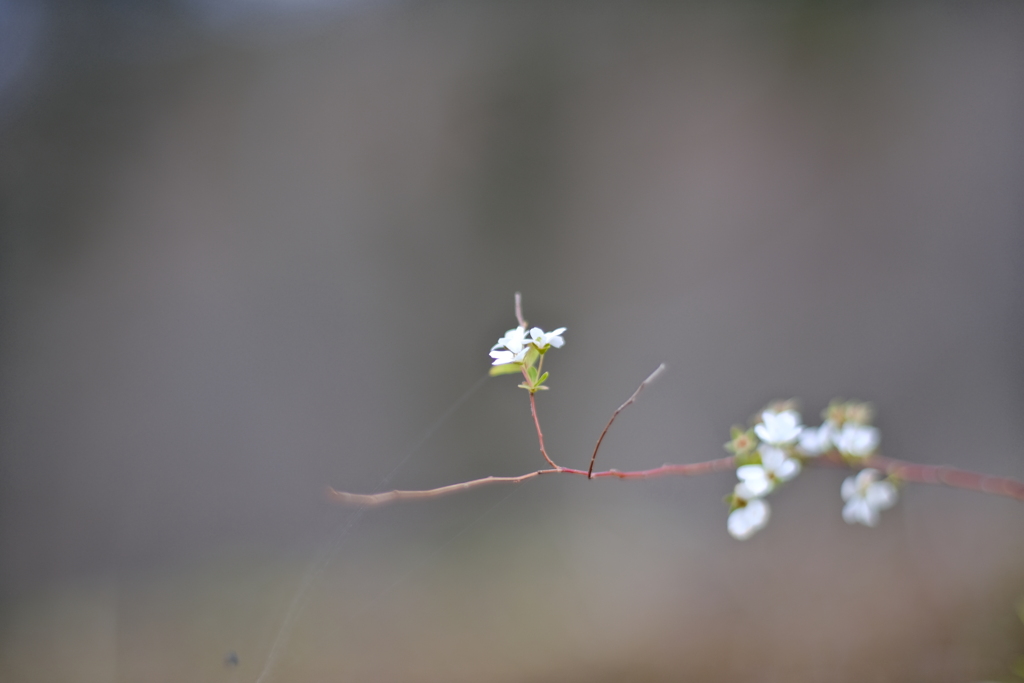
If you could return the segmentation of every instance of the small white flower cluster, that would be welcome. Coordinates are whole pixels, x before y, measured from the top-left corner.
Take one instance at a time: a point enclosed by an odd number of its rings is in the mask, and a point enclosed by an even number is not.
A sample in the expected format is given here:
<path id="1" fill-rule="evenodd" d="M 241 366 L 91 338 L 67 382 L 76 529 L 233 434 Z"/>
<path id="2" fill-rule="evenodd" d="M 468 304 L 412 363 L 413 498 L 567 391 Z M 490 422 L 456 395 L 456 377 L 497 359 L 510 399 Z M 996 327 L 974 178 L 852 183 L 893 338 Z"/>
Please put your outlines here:
<path id="1" fill-rule="evenodd" d="M 561 348 L 565 343 L 562 335 L 567 329 L 562 327 L 550 332 L 544 332 L 540 327 L 534 327 L 529 330 L 529 338 L 527 338 L 527 331 L 522 325 L 506 332 L 491 349 L 489 355 L 494 359 L 492 365 L 517 364 L 523 364 L 531 348 L 542 354 L 552 347 Z"/>
<path id="2" fill-rule="evenodd" d="M 855 402 L 844 402 L 836 400 L 823 412 L 824 422 L 817 428 L 804 427 L 799 439 L 799 451 L 806 456 L 817 456 L 834 449 L 846 458 L 866 458 L 875 452 L 879 444 L 880 436 L 878 429 L 870 425 L 872 410 L 870 404 Z"/>
<path id="3" fill-rule="evenodd" d="M 730 535 L 740 540 L 748 539 L 768 523 L 771 508 L 765 498 L 781 484 L 796 477 L 802 469 L 802 460 L 819 456 L 832 451 L 849 460 L 861 460 L 875 453 L 880 439 L 878 430 L 869 424 L 872 414 L 870 406 L 864 403 L 834 401 L 823 413 L 824 423 L 818 427 L 804 426 L 792 402 L 777 402 L 763 411 L 753 429 L 733 428 L 732 438 L 725 448 L 736 455 L 738 481 L 729 499 L 731 510 L 727 524 Z M 841 493 L 845 504 L 842 517 L 848 522 L 873 526 L 878 522 L 879 511 L 895 505 L 897 493 L 894 483 L 881 480 L 883 473 L 873 469 L 866 469 L 844 481 Z"/>
<path id="4" fill-rule="evenodd" d="M 752 430 L 744 431 L 738 427 L 733 429 L 733 439 L 726 447 L 736 453 L 738 461 L 744 463 L 737 468 L 737 475 L 740 480 L 735 486 L 731 502 L 733 508 L 728 519 L 728 531 L 734 537 L 741 540 L 749 538 L 766 525 L 770 516 L 770 505 L 763 499 L 780 484 L 793 478 L 801 471 L 801 461 L 793 455 L 794 445 L 802 430 L 799 414 L 794 410 L 780 406 L 779 410 L 768 409 L 762 412 L 760 421 Z"/>
<path id="5" fill-rule="evenodd" d="M 524 324 L 507 331 L 492 348 L 489 354 L 493 360 L 490 375 L 494 376 L 519 373 L 523 373 L 524 381 L 519 387 L 528 390 L 532 396 L 535 392 L 549 389 L 544 384 L 550 374 L 542 370 L 544 355 L 552 348 L 561 348 L 565 342 L 562 335 L 567 328 L 563 327 L 547 332 L 538 327 L 533 327 L 528 332 Z"/>

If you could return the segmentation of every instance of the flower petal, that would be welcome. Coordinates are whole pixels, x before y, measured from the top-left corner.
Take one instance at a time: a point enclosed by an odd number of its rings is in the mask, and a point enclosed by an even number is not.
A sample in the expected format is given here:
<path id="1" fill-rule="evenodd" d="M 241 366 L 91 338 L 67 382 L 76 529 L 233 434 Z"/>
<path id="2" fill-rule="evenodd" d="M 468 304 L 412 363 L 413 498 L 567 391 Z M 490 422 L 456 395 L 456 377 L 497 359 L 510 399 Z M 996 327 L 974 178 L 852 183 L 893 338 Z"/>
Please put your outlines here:
<path id="1" fill-rule="evenodd" d="M 768 522 L 770 515 L 770 507 L 766 501 L 760 499 L 756 499 L 748 502 L 746 508 L 749 520 L 758 529 L 763 528 Z"/>
<path id="2" fill-rule="evenodd" d="M 744 508 L 738 508 L 730 513 L 727 523 L 728 533 L 738 540 L 745 540 L 751 537 L 756 531 L 750 523 Z"/>
<path id="3" fill-rule="evenodd" d="M 778 413 L 766 409 L 761 416 L 763 422 L 755 426 L 755 431 L 761 440 L 767 443 L 778 446 L 787 445 L 793 442 L 799 437 L 801 429 L 799 414 L 793 410 L 786 410 Z"/>
<path id="4" fill-rule="evenodd" d="M 739 499 L 744 501 L 748 501 L 758 497 L 758 494 L 752 492 L 745 482 L 738 482 L 734 488 L 734 496 Z"/>
<path id="5" fill-rule="evenodd" d="M 515 362 L 515 356 L 512 352 L 505 350 L 500 350 L 498 351 L 491 351 L 490 356 L 495 359 L 491 365 L 500 365 Z"/>
<path id="6" fill-rule="evenodd" d="M 759 448 L 762 463 L 766 470 L 770 471 L 774 471 L 784 463 L 787 458 L 786 453 L 777 447 L 763 444 Z"/>
<path id="7" fill-rule="evenodd" d="M 786 458 L 774 472 L 776 478 L 782 481 L 787 481 L 798 475 L 801 470 L 801 465 L 799 461 L 793 458 Z"/>
<path id="8" fill-rule="evenodd" d="M 856 495 L 857 491 L 857 484 L 855 475 L 845 478 L 841 487 L 841 495 L 844 501 L 848 501 Z"/>
<path id="9" fill-rule="evenodd" d="M 845 505 L 842 514 L 843 518 L 847 523 L 852 524 L 858 523 L 872 527 L 876 525 L 878 520 L 878 513 L 864 500 L 858 497 L 851 500 Z"/>
<path id="10" fill-rule="evenodd" d="M 847 455 L 857 457 L 865 457 L 873 453 L 877 448 L 880 438 L 878 428 L 850 423 L 846 423 L 835 438 L 835 444 L 838 450 Z"/>
<path id="11" fill-rule="evenodd" d="M 745 465 L 737 468 L 737 476 L 740 478 L 747 488 L 755 497 L 764 495 L 768 493 L 774 488 L 774 484 L 770 478 L 765 468 L 759 465 Z"/>
<path id="12" fill-rule="evenodd" d="M 806 427 L 801 430 L 799 437 L 799 450 L 805 455 L 812 456 L 816 456 L 828 451 L 831 448 L 834 434 L 834 426 L 828 421 L 816 428 Z"/>
<path id="13" fill-rule="evenodd" d="M 767 503 L 759 499 L 755 499 L 748 502 L 746 506 L 738 508 L 730 513 L 727 524 L 728 530 L 731 535 L 739 540 L 746 540 L 766 525 L 770 516 L 770 509 Z"/>
<path id="14" fill-rule="evenodd" d="M 865 500 L 874 510 L 879 510 L 891 508 L 897 501 L 898 497 L 898 493 L 895 486 L 891 482 L 885 481 L 870 484 L 865 495 Z"/>

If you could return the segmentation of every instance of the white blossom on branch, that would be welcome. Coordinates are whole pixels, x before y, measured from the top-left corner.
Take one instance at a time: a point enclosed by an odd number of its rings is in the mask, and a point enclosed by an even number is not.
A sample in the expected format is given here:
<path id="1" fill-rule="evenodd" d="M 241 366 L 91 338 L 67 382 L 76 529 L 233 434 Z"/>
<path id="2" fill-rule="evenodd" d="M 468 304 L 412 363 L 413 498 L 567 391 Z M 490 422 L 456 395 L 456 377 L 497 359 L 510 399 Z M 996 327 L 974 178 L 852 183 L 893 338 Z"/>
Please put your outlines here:
<path id="1" fill-rule="evenodd" d="M 798 439 L 802 429 L 800 415 L 794 410 L 785 410 L 778 412 L 770 410 L 764 410 L 761 416 L 762 422 L 754 427 L 756 434 L 762 442 L 774 446 L 783 446 L 790 445 Z"/>
<path id="2" fill-rule="evenodd" d="M 890 508 L 897 502 L 898 493 L 894 484 L 882 479 L 883 473 L 873 468 L 866 468 L 855 475 L 845 479 L 841 488 L 841 497 L 846 501 L 842 514 L 845 521 L 850 524 L 859 523 L 873 528 L 878 522 L 881 510 Z"/>
<path id="3" fill-rule="evenodd" d="M 526 339 L 526 330 L 521 326 L 514 329 L 508 330 L 491 349 L 489 354 L 494 360 L 492 365 L 497 366 L 512 363 L 522 363 L 530 349 Z"/>

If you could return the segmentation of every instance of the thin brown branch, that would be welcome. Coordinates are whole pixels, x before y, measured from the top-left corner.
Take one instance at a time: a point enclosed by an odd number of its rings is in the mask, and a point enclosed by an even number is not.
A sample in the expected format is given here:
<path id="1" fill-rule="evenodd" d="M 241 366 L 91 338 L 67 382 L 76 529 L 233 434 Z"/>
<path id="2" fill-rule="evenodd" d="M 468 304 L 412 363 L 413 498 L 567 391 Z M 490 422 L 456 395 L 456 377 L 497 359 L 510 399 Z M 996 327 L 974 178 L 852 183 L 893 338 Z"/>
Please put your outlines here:
<path id="1" fill-rule="evenodd" d="M 519 326 L 525 329 L 527 325 L 522 313 L 522 300 L 521 293 L 515 292 L 514 298 L 515 300 L 515 313 Z"/>
<path id="2" fill-rule="evenodd" d="M 589 465 L 587 474 L 588 478 L 592 478 L 593 474 L 593 470 L 598 452 L 603 441 L 612 424 L 617 417 L 626 407 L 635 402 L 639 395 L 645 387 L 652 383 L 665 372 L 667 366 L 663 363 L 642 382 L 636 390 L 619 408 L 615 410 L 598 439 Z"/>
<path id="3" fill-rule="evenodd" d="M 947 466 L 917 464 L 876 455 L 867 459 L 864 466 L 877 468 L 902 481 L 942 485 L 1013 498 L 1024 502 L 1024 482 L 1009 478 L 982 474 Z"/>
<path id="4" fill-rule="evenodd" d="M 539 470 L 518 476 L 508 477 L 499 477 L 491 476 L 432 489 L 407 491 L 397 490 L 373 494 L 356 494 L 338 491 L 328 487 L 328 498 L 335 502 L 357 506 L 375 506 L 401 500 L 412 500 L 439 497 L 494 483 L 509 483 L 516 484 L 544 474 L 565 474 L 583 476 L 590 478 L 642 479 L 673 475 L 678 476 L 694 476 L 735 468 L 735 457 L 729 456 L 719 459 L 689 464 L 668 464 L 654 469 L 622 472 L 614 469 L 593 473 L 582 470 L 555 466 L 551 469 Z"/>
<path id="5" fill-rule="evenodd" d="M 519 483 L 543 474 L 556 473 L 561 470 L 539 470 L 524 475 L 511 477 L 499 477 L 491 476 L 483 478 L 426 490 L 396 490 L 372 494 L 357 494 L 339 491 L 329 487 L 327 493 L 330 501 L 356 506 L 376 506 L 400 500 L 410 500 L 440 497 L 468 490 L 489 484 L 500 483 Z"/>
<path id="6" fill-rule="evenodd" d="M 957 468 L 940 465 L 920 464 L 886 457 L 878 454 L 862 459 L 847 459 L 835 450 L 805 462 L 809 464 L 827 465 L 839 468 L 860 469 L 873 468 L 904 482 L 921 483 L 946 486 L 1013 498 L 1024 502 L 1024 482 L 1012 478 L 987 475 Z"/>
<path id="7" fill-rule="evenodd" d="M 561 470 L 562 468 L 555 464 L 546 451 L 544 441 L 543 434 L 540 426 L 535 403 L 535 394 L 531 391 L 529 395 L 532 416 L 534 421 L 538 437 L 540 450 L 545 460 L 551 467 L 557 470 Z"/>
<path id="8" fill-rule="evenodd" d="M 539 470 L 518 476 L 504 477 L 491 476 L 432 489 L 407 491 L 397 490 L 373 494 L 352 494 L 328 488 L 328 498 L 334 502 L 357 506 L 374 506 L 402 500 L 428 499 L 452 494 L 490 484 L 507 483 L 516 484 L 546 474 L 563 474 L 585 476 L 589 479 L 609 478 L 622 479 L 644 479 L 668 476 L 696 476 L 734 469 L 736 465 L 735 457 L 729 456 L 707 461 L 685 464 L 667 464 L 653 469 L 630 471 L 609 470 L 596 472 L 554 466 L 550 469 Z M 936 484 L 1009 497 L 1024 502 L 1024 482 L 1010 478 L 985 475 L 952 467 L 917 464 L 876 455 L 861 461 L 846 460 L 834 452 L 806 461 L 806 463 L 856 469 L 871 467 L 879 469 L 904 481 L 917 483 Z"/>
<path id="9" fill-rule="evenodd" d="M 736 469 L 735 456 L 727 456 L 720 458 L 696 463 L 682 464 L 668 464 L 652 469 L 622 472 L 615 469 L 588 474 L 588 478 L 599 478 L 612 477 L 620 479 L 640 479 L 655 478 L 665 476 L 696 476 L 720 471 Z"/>

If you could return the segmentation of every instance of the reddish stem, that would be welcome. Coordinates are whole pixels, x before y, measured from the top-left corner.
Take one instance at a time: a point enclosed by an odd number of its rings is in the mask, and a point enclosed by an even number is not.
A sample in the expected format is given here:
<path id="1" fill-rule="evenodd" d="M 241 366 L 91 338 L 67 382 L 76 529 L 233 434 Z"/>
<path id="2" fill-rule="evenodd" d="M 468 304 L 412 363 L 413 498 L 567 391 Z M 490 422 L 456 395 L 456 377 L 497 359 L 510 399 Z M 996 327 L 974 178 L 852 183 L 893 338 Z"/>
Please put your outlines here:
<path id="1" fill-rule="evenodd" d="M 903 481 L 932 484 L 942 484 L 947 486 L 1013 498 L 1024 502 L 1024 483 L 1010 478 L 991 476 L 946 466 L 916 464 L 875 455 L 867 459 L 864 466 L 877 468 Z"/>
<path id="2" fill-rule="evenodd" d="M 396 490 L 374 494 L 357 494 L 338 491 L 329 487 L 327 493 L 330 500 L 344 504 L 370 506 L 375 506 L 395 501 L 439 497 L 494 483 L 518 483 L 545 474 L 564 474 L 577 475 L 591 478 L 644 479 L 670 475 L 685 476 L 693 476 L 735 468 L 735 457 L 729 456 L 720 459 L 690 464 L 666 464 L 661 467 L 645 470 L 622 472 L 614 469 L 593 473 L 583 470 L 562 467 L 552 464 L 552 469 L 539 470 L 518 476 L 508 477 L 498 477 L 492 476 L 431 489 L 421 490 Z"/>
<path id="3" fill-rule="evenodd" d="M 653 478 L 672 475 L 681 476 L 695 476 L 736 468 L 735 456 L 728 456 L 722 458 L 695 463 L 683 464 L 666 464 L 657 468 L 643 470 L 622 472 L 615 469 L 610 469 L 606 471 L 593 473 L 590 478 L 614 477 L 620 479 L 636 479 Z"/>
<path id="4" fill-rule="evenodd" d="M 657 369 L 642 382 L 634 393 L 618 408 L 614 412 L 601 433 L 594 449 L 587 473 L 588 478 L 592 478 L 597 455 L 603 441 L 611 426 L 620 413 L 627 407 L 636 401 L 639 395 L 645 387 L 652 383 L 667 369 L 663 362 Z"/>
<path id="5" fill-rule="evenodd" d="M 540 451 L 548 464 L 553 468 L 557 470 L 563 470 L 557 465 L 556 465 L 546 452 L 543 435 L 537 414 L 535 402 L 535 396 L 533 392 L 530 392 L 529 396 L 532 416 L 534 421 L 538 437 Z"/>
<path id="6" fill-rule="evenodd" d="M 569 474 L 592 478 L 641 479 L 665 476 L 696 476 L 736 468 L 736 462 L 733 456 L 689 464 L 666 464 L 658 468 L 624 472 L 613 469 L 591 473 L 587 471 L 557 466 L 546 456 L 541 435 L 542 452 L 552 468 L 511 477 L 488 477 L 426 490 L 407 491 L 397 490 L 374 494 L 354 494 L 328 489 L 328 496 L 333 501 L 345 504 L 373 506 L 399 500 L 430 498 L 447 495 L 494 483 L 518 483 L 546 474 Z M 874 467 L 907 482 L 937 484 L 1008 497 L 1024 502 L 1024 482 L 1009 478 L 986 475 L 950 467 L 916 464 L 875 455 L 862 461 L 845 460 L 836 452 L 806 461 L 807 463 L 859 469 Z"/>

